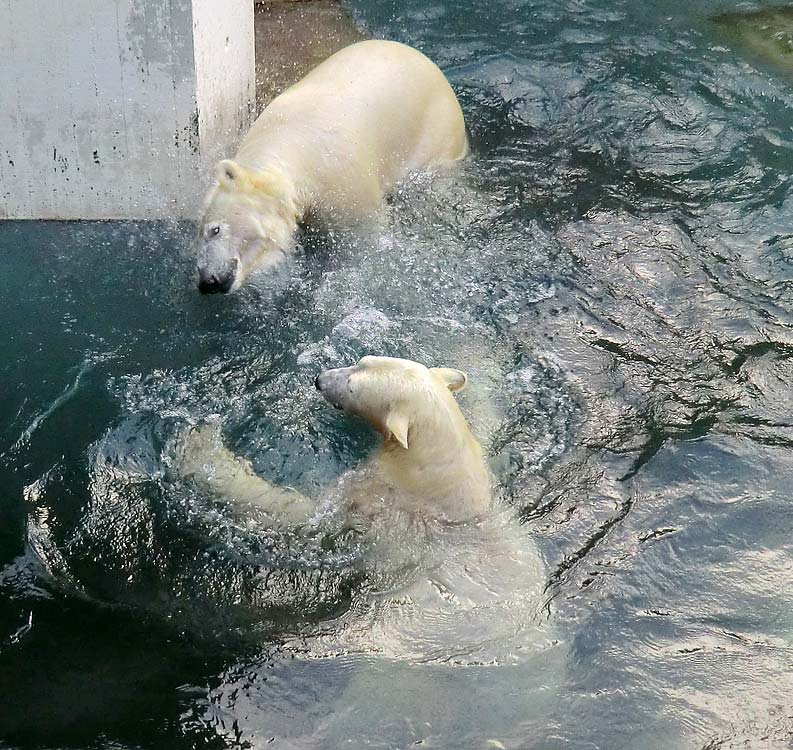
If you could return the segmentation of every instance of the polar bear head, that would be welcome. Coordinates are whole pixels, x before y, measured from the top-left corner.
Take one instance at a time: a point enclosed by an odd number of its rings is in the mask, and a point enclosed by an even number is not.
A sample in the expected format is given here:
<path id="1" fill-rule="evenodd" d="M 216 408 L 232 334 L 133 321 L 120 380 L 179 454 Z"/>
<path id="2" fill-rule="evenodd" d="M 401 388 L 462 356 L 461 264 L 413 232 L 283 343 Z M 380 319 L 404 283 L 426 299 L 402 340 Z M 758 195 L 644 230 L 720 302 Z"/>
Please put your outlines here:
<path id="1" fill-rule="evenodd" d="M 464 372 L 449 368 L 428 368 L 416 362 L 391 357 L 365 356 L 354 366 L 328 370 L 320 374 L 314 382 L 318 390 L 334 406 L 362 418 L 383 435 L 387 441 L 393 441 L 406 451 L 417 438 L 430 438 L 448 430 L 469 432 L 452 393 L 463 389 L 468 381 Z"/>
<path id="2" fill-rule="evenodd" d="M 207 195 L 196 247 L 199 290 L 204 293 L 226 293 L 238 289 L 253 268 L 277 263 L 293 245 L 297 216 L 293 187 L 284 175 L 272 171 L 254 172 L 231 160 L 223 160 L 217 165 L 216 182 Z"/>
<path id="3" fill-rule="evenodd" d="M 384 436 L 384 442 L 370 457 L 357 485 L 348 498 L 352 506 L 365 513 L 377 512 L 381 503 L 429 519 L 462 522 L 481 516 L 489 507 L 491 495 L 490 477 L 481 447 L 471 432 L 453 395 L 466 385 L 466 375 L 459 370 L 448 368 L 429 368 L 412 361 L 387 357 L 365 356 L 355 366 L 325 371 L 315 381 L 318 389 L 330 403 L 346 412 L 361 417 Z"/>

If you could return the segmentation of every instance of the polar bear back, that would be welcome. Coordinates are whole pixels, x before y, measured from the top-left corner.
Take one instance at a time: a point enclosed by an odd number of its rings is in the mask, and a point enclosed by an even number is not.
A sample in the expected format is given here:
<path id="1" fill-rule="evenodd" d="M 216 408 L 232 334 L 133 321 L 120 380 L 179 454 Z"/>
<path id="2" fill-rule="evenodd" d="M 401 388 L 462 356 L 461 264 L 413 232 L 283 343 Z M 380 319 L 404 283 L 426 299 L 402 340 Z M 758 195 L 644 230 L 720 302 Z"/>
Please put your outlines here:
<path id="1" fill-rule="evenodd" d="M 265 109 L 242 142 L 235 160 L 251 169 L 279 168 L 289 174 L 304 202 L 314 209 L 325 207 L 353 215 L 377 209 L 385 193 L 412 171 L 452 162 L 466 155 L 468 147 L 462 112 L 455 95 L 440 69 L 419 51 L 397 42 L 371 40 L 354 44 L 336 53 L 275 99 Z"/>

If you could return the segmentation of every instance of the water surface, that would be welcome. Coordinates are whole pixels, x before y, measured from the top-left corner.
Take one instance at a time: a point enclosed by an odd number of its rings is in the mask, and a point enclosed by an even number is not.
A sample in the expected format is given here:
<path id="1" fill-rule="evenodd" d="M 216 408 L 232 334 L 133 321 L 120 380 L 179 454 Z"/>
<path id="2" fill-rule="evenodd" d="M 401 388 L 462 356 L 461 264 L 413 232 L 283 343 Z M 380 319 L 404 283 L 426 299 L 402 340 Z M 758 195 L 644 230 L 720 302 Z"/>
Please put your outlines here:
<path id="1" fill-rule="evenodd" d="M 278 278 L 258 281 L 230 299 L 201 298 L 192 289 L 189 227 L 181 225 L 2 224 L 1 331 L 6 355 L 0 365 L 0 687 L 0 737 L 13 747 L 355 747 L 522 748 L 786 748 L 793 739 L 793 574 L 791 540 L 793 322 L 791 197 L 793 96 L 786 73 L 746 42 L 734 2 L 503 1 L 490 3 L 356 2 L 351 7 L 371 34 L 412 43 L 439 62 L 461 98 L 474 151 L 459 176 L 410 182 L 393 198 L 386 226 L 364 238 L 314 239 Z M 474 648 L 459 652 L 447 635 L 433 652 L 388 658 L 358 650 L 322 651 L 317 644 L 383 588 L 360 541 L 329 521 L 312 536 L 273 530 L 174 477 L 171 460 L 181 429 L 206 418 L 220 420 L 225 441 L 263 475 L 318 497 L 375 444 L 365 428 L 330 410 L 311 391 L 314 374 L 372 351 L 467 369 L 473 381 L 461 402 L 486 443 L 500 501 L 520 519 L 527 550 L 536 546 L 545 564 L 531 616 L 510 636 L 493 615 L 486 659 Z"/>

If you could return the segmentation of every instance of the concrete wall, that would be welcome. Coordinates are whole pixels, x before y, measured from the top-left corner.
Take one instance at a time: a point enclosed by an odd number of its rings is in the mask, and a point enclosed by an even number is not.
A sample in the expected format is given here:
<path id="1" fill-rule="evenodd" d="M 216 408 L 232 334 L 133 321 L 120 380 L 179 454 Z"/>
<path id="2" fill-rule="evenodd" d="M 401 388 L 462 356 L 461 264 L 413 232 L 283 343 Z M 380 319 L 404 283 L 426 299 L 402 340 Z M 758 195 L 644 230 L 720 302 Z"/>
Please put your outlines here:
<path id="1" fill-rule="evenodd" d="M 195 217 L 215 158 L 233 153 L 241 133 L 249 128 L 255 94 L 253 19 L 251 0 L 0 0 L 0 191 L 0 218 L 138 218 Z"/>
<path id="2" fill-rule="evenodd" d="M 213 166 L 219 159 L 233 156 L 240 138 L 247 132 L 256 115 L 255 48 L 253 9 L 249 0 L 193 0 L 194 26 L 194 44 L 197 78 L 197 95 L 199 114 L 199 137 L 204 157 Z"/>

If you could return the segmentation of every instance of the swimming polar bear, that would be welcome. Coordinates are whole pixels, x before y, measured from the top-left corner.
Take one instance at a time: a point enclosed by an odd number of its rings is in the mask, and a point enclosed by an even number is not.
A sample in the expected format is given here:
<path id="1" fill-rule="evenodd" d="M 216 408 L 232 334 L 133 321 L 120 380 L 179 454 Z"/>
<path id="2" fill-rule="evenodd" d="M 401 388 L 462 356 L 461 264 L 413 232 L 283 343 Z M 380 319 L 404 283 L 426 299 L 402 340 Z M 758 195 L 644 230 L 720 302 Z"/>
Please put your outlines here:
<path id="1" fill-rule="evenodd" d="M 356 222 L 381 208 L 385 194 L 412 171 L 437 167 L 458 161 L 468 153 L 468 142 L 461 108 L 455 95 L 440 69 L 419 51 L 397 42 L 370 40 L 351 45 L 337 52 L 266 106 L 242 142 L 234 160 L 223 160 L 216 167 L 216 182 L 207 194 L 196 247 L 199 291 L 228 293 L 239 288 L 252 268 L 273 265 L 292 249 L 298 221 L 313 221 L 342 225 Z"/>
<path id="2" fill-rule="evenodd" d="M 337 408 L 363 419 L 383 436 L 383 442 L 362 465 L 346 473 L 330 494 L 368 544 L 374 582 L 371 596 L 356 599 L 350 611 L 314 640 L 313 654 L 358 650 L 401 659 L 501 662 L 548 645 L 548 634 L 537 630 L 540 626 L 545 568 L 535 544 L 509 508 L 498 508 L 492 503 L 490 477 L 480 444 L 471 432 L 453 394 L 466 386 L 467 375 L 453 368 L 429 368 L 412 361 L 387 357 L 365 356 L 353 367 L 326 370 L 314 382 L 321 395 Z M 319 513 L 319 506 L 294 489 L 279 487 L 255 475 L 250 465 L 227 450 L 212 427 L 196 427 L 185 436 L 177 470 L 242 508 L 249 506 L 265 513 L 275 524 L 296 525 L 310 523 Z"/>
<path id="3" fill-rule="evenodd" d="M 391 510 L 448 522 L 459 523 L 480 517 L 490 506 L 490 480 L 480 444 L 473 435 L 452 393 L 463 390 L 467 382 L 467 374 L 452 368 L 428 368 L 413 361 L 389 357 L 364 356 L 355 366 L 328 370 L 315 379 L 315 387 L 333 406 L 364 419 L 384 437 L 383 443 L 361 467 L 344 479 L 344 500 L 350 512 L 365 518 L 374 516 L 384 504 Z M 197 475 L 232 499 L 268 510 L 275 520 L 292 524 L 306 519 L 316 509 L 312 502 L 291 488 L 280 488 L 256 476 L 249 465 L 213 441 L 212 430 L 199 428 L 190 432 L 181 459 L 181 474 Z"/>

